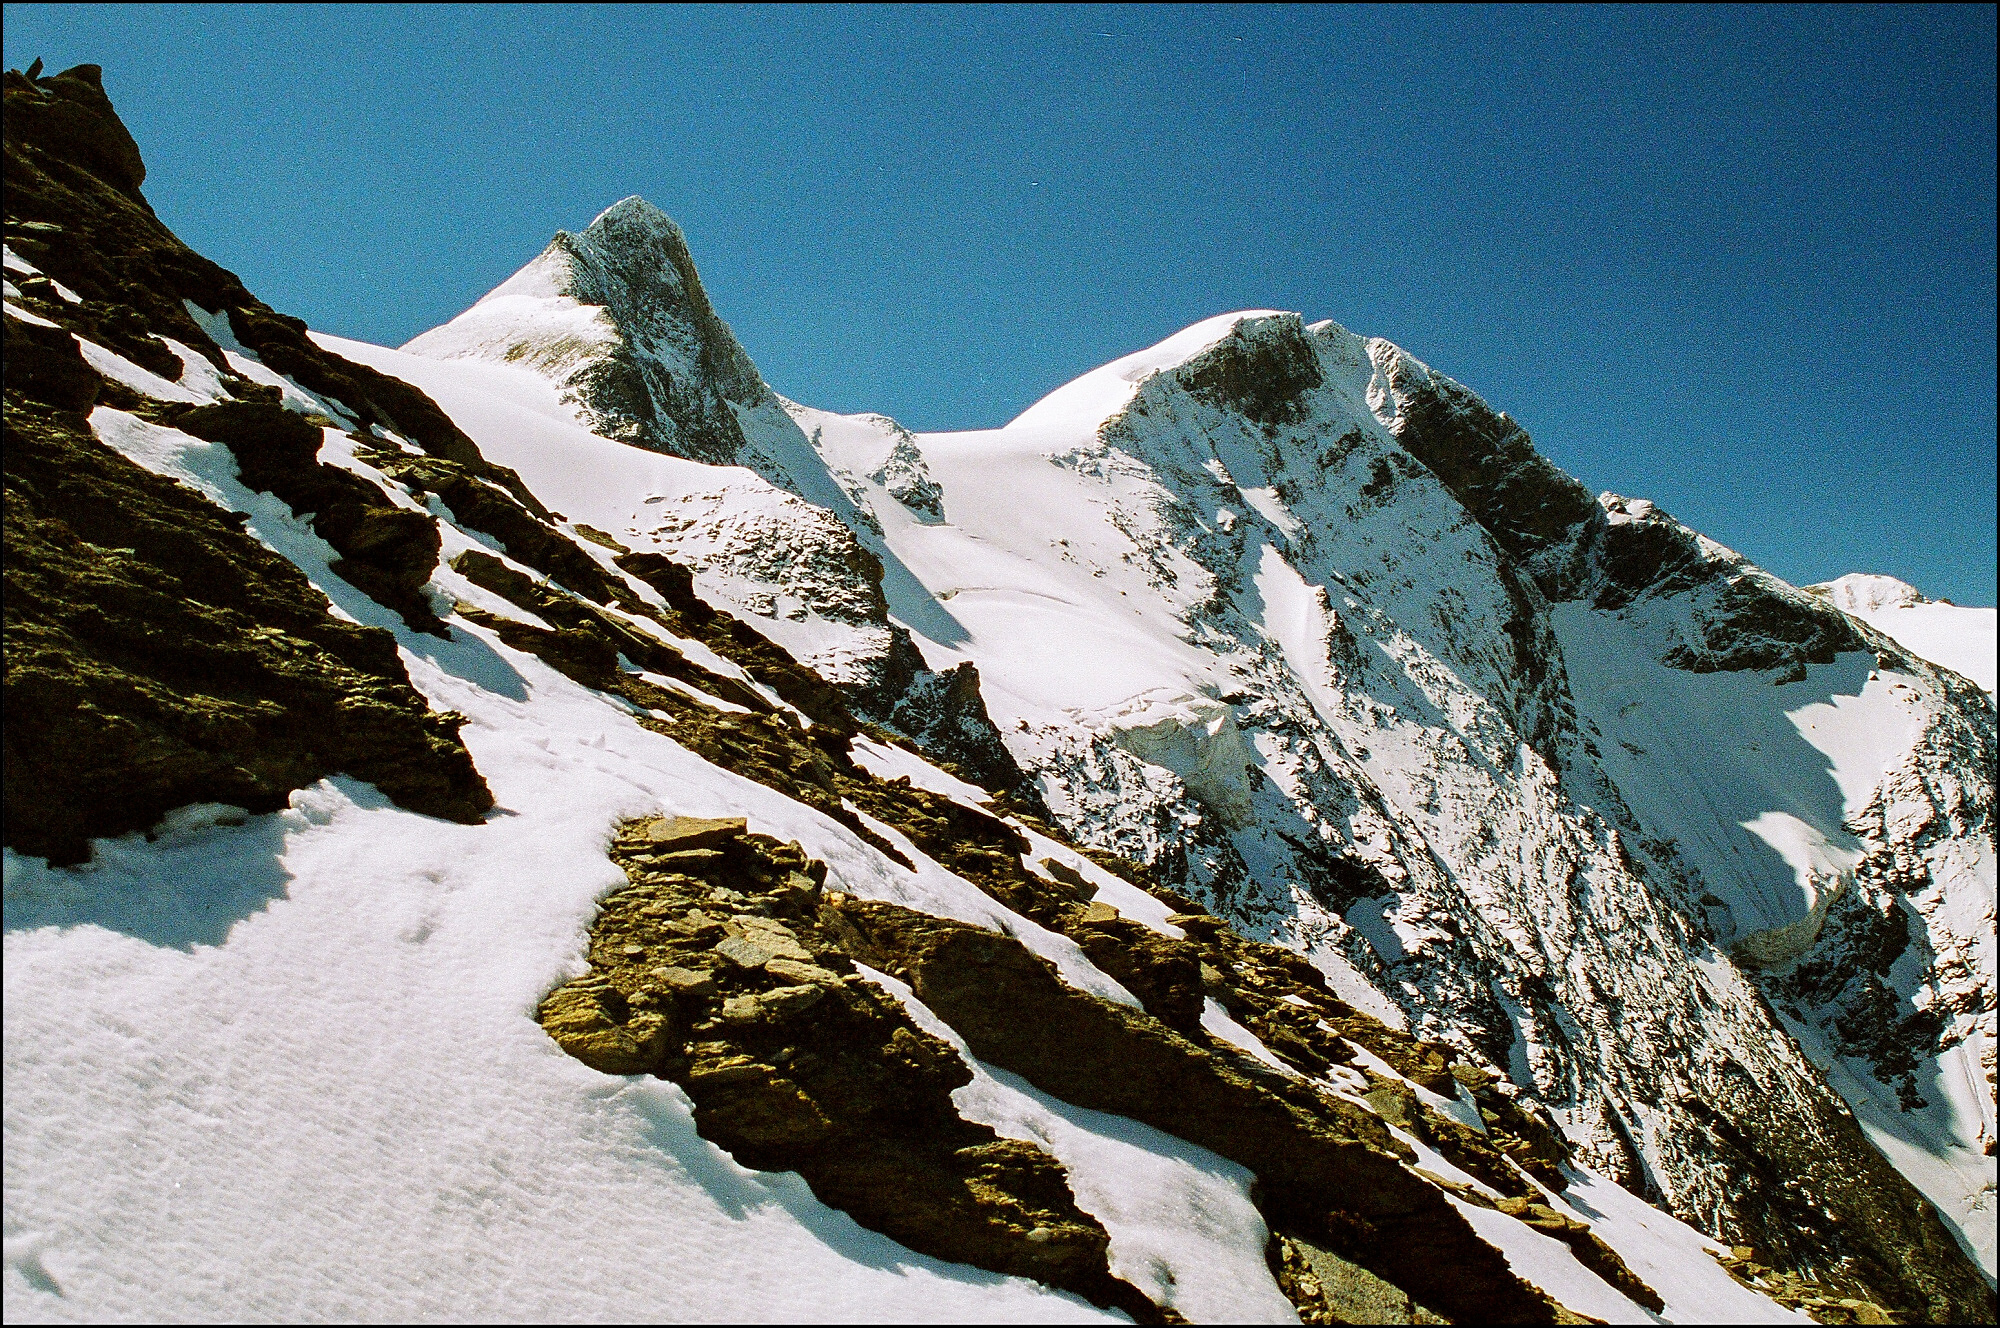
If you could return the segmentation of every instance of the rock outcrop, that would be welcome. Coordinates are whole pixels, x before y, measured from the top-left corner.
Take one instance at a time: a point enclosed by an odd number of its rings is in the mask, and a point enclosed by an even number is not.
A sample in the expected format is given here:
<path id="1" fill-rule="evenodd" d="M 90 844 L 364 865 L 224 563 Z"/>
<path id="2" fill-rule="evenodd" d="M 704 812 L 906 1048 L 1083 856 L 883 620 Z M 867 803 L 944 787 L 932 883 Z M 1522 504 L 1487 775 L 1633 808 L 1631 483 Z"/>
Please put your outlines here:
<path id="1" fill-rule="evenodd" d="M 340 771 L 371 781 L 402 806 L 460 821 L 478 820 L 493 800 L 458 737 L 458 718 L 433 712 L 412 688 L 389 633 L 332 617 L 328 601 L 295 567 L 245 533 L 241 523 L 189 489 L 138 467 L 93 437 L 88 415 L 102 383 L 69 333 L 8 315 L 6 322 L 5 834 L 8 846 L 62 863 L 90 857 L 89 839 L 146 829 L 173 807 L 212 801 L 264 812 L 284 806 L 291 791 Z"/>
<path id="2" fill-rule="evenodd" d="M 630 823 L 612 847 L 631 884 L 611 898 L 593 928 L 591 972 L 556 989 L 541 1003 L 542 1024 L 566 1051 L 607 1074 L 657 1073 L 680 1084 L 694 1100 L 698 1128 L 748 1166 L 799 1172 L 823 1200 L 915 1250 L 1060 1286 L 1148 1321 L 1162 1321 L 1157 1308 L 1107 1269 L 1104 1227 L 1077 1207 L 1060 1165 L 1042 1150 L 961 1119 L 949 1095 L 972 1078 L 952 1048 L 921 1030 L 892 998 L 860 976 L 838 940 L 847 927 L 835 914 L 822 919 L 825 864 L 810 862 L 797 846 L 746 833 L 744 822 L 676 818 Z"/>

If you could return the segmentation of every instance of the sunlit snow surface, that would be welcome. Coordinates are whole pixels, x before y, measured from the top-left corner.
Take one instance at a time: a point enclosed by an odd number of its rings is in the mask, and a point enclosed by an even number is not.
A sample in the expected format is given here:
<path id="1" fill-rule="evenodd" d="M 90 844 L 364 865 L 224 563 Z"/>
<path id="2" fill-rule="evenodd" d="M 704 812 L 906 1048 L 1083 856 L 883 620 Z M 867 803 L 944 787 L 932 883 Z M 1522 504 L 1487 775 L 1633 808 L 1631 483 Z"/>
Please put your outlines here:
<path id="1" fill-rule="evenodd" d="M 1878 629 L 1918 656 L 1969 677 L 1992 697 L 1996 686 L 1996 614 L 1995 608 L 1968 607 L 1924 599 L 1915 587 L 1892 577 L 1865 574 L 1851 574 L 1812 588 L 1826 594 L 1838 607 Z"/>
<path id="2" fill-rule="evenodd" d="M 1864 846 L 1844 826 L 1883 791 L 1896 815 L 1891 777 L 1923 734 L 1933 701 L 1922 680 L 1877 667 L 1872 654 L 1846 654 L 1781 684 L 1760 673 L 1695 673 L 1667 668 L 1633 647 L 1630 624 L 1574 604 L 1553 611 L 1579 714 L 1599 740 L 1602 764 L 1651 832 L 1671 837 L 1715 904 L 1709 916 L 1726 941 L 1765 963 L 1782 964 L 1800 956 L 1818 935 L 1827 908 L 1851 882 Z M 1990 1052 L 1990 1016 L 1961 1016 L 1956 1044 L 1919 1064 L 1918 1079 L 1928 1106 L 1912 1110 L 1860 1060 L 1838 1056 L 1816 1031 L 1780 1012 L 1878 1147 L 1934 1203 L 1990 1278 L 1995 1270 L 1995 1181 L 1985 1142 L 1995 1136 L 1994 1105 L 1979 1064 Z M 1994 970 L 1995 864 L 1990 842 L 1975 838 L 1931 849 L 1932 886 L 1911 901 L 1931 944 L 1952 954 L 1962 981 L 1991 983 Z M 1931 997 L 1904 971 L 1905 996 Z"/>
<path id="3" fill-rule="evenodd" d="M 1290 448 L 1340 436 L 1349 458 L 1311 479 L 1248 429 L 1204 415 L 1158 376 L 1242 328 L 1264 337 L 1292 317 L 1256 311 L 1214 318 L 1057 389 L 1002 429 L 912 436 L 881 415 L 842 416 L 784 402 L 785 419 L 738 411 L 761 471 L 702 467 L 590 438 L 545 380 L 516 364 L 423 358 L 322 338 L 324 345 L 420 384 L 463 423 L 525 405 L 550 424 L 473 435 L 566 514 L 646 547 L 694 512 L 707 524 L 788 520 L 797 493 L 843 518 L 883 560 L 889 612 L 912 631 L 933 668 L 975 659 L 988 709 L 1029 768 L 1065 768 L 1101 755 L 1135 758 L 1126 776 L 1197 796 L 1178 811 L 1213 812 L 1234 829 L 1253 879 L 1282 879 L 1285 852 L 1256 819 L 1296 815 L 1277 800 L 1311 803 L 1297 755 L 1240 729 L 1226 697 L 1246 686 L 1317 717 L 1343 782 L 1374 785 L 1389 816 L 1363 804 L 1329 819 L 1352 850 L 1393 865 L 1393 841 L 1428 840 L 1498 940 L 1523 952 L 1593 934 L 1639 939 L 1660 924 L 1598 890 L 1589 916 L 1550 892 L 1542 862 L 1598 861 L 1612 883 L 1601 825 L 1578 816 L 1493 702 L 1518 682 L 1490 645 L 1511 612 L 1492 570 L 1496 554 L 1456 501 L 1387 434 L 1381 361 L 1401 353 L 1324 323 L 1309 329 L 1326 380 Z M 1722 763 L 1734 791 L 1718 803 L 1683 785 L 1646 790 L 1653 763 L 1635 761 L 1641 814 L 1716 868 L 1734 933 L 1782 951 L 1808 942 L 1855 852 L 1841 822 L 1917 724 L 1891 686 L 1864 684 L 1850 659 L 1773 699 L 1769 680 L 1706 676 L 1629 663 L 1628 625 L 1606 617 L 1560 631 L 1582 710 L 1595 715 L 1608 693 L 1665 683 L 1643 714 L 1602 715 L 1604 736 L 1618 741 L 1625 718 L 1694 721 L 1687 743 L 1740 738 L 1737 706 L 1766 741 Z M 1291 942 L 1310 953 L 1345 1000 L 1401 1026 L 1406 1017 L 1357 945 L 1393 961 L 1435 939 L 1418 892 L 1408 910 L 1365 901 L 1332 920 L 1301 904 Z M 1627 1006 L 1657 1004 L 1657 985 L 1711 984 L 1718 1011 L 1754 999 L 1733 970 L 1656 951 L 1634 970 Z M 796 610 L 751 615 L 757 628 L 824 668 L 857 631 Z M 1563 1072 L 1527 1010 L 1495 988 L 1516 1030 L 1508 1071 L 1525 1085 Z M 897 498 L 884 475 L 899 453 L 942 493 L 942 520 Z M 702 591 L 743 602 L 765 589 L 720 570 L 697 572 Z M 1360 644 L 1366 676 L 1338 678 L 1329 651 L 1341 631 Z M 1763 1058 L 1769 1029 L 1713 1027 L 1704 1035 Z M 1216 622 L 1212 597 L 1226 577 L 1240 574 L 1239 618 Z M 1153 411 L 1136 436 L 1107 440 L 1101 426 L 1134 407 Z M 1386 466 L 1395 482 L 1393 502 L 1355 505 Z M 1438 619 L 1440 586 L 1453 587 L 1452 618 Z M 1095 796 L 1122 801 L 1132 789 L 1112 782 Z"/>

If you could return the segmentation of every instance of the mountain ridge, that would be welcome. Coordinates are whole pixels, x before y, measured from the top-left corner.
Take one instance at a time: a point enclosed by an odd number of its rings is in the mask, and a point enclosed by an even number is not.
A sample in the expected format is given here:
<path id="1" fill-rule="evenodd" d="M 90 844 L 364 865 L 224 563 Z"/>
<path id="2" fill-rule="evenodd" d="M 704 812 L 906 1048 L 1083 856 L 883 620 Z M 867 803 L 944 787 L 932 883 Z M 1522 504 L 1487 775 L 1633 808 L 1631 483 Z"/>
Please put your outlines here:
<path id="1" fill-rule="evenodd" d="M 1240 456 L 1172 456 L 1165 502 L 1141 494 L 1138 505 L 1113 523 L 1124 546 L 1119 562 L 1148 561 L 1147 593 L 1170 592 L 1191 571 L 1208 579 L 1210 607 L 1250 577 L 1203 565 L 1202 547 L 1232 536 L 1188 512 L 1181 495 L 1204 489 L 1242 505 L 1241 520 L 1257 523 L 1276 551 L 1311 541 L 1313 521 L 1301 521 L 1290 507 L 1304 478 L 1271 450 L 1274 440 L 1312 413 L 1304 401 L 1316 393 L 1334 393 L 1350 421 L 1345 434 L 1328 426 L 1318 434 L 1337 444 L 1356 437 L 1354 427 L 1386 431 L 1390 450 L 1370 459 L 1367 479 L 1352 490 L 1363 498 L 1412 483 L 1411 461 L 1423 467 L 1495 545 L 1494 640 L 1509 642 L 1511 659 L 1495 656 L 1480 666 L 1491 681 L 1472 687 L 1475 708 L 1511 696 L 1497 717 L 1535 749 L 1559 782 L 1577 790 L 1555 795 L 1558 805 L 1578 796 L 1608 815 L 1609 871 L 1660 872 L 1663 882 L 1702 881 L 1699 860 L 1714 874 L 1724 859 L 1687 859 L 1669 835 L 1644 831 L 1595 753 L 1594 735 L 1612 728 L 1613 716 L 1578 719 L 1562 667 L 1553 609 L 1570 602 L 1622 622 L 1647 644 L 1642 648 L 1674 674 L 1734 676 L 1761 673 L 1772 687 L 1797 683 L 1845 658 L 1867 657 L 1871 667 L 1902 669 L 1932 677 L 1949 697 L 1957 686 L 1893 642 L 1816 597 L 1788 586 L 1736 554 L 1688 529 L 1649 503 L 1608 494 L 1597 500 L 1535 452 L 1524 430 L 1466 390 L 1387 342 L 1360 338 L 1328 322 L 1307 327 L 1297 314 L 1249 310 L 1206 321 L 1055 390 L 1001 429 L 963 434 L 906 435 L 910 444 L 889 441 L 908 433 L 881 417 L 834 417 L 796 405 L 789 411 L 820 454 L 818 467 L 799 450 L 797 437 L 750 429 L 742 457 L 779 487 L 822 501 L 824 493 L 839 493 L 840 501 L 829 506 L 884 565 L 918 568 L 921 546 L 946 538 L 966 500 L 939 468 L 942 458 L 1014 447 L 1029 465 L 1040 464 L 1027 455 L 1041 444 L 1055 462 L 1110 484 L 1137 483 L 1143 490 L 1164 472 L 1149 454 L 1134 451 L 1129 439 L 1143 442 L 1152 416 L 1186 415 L 1184 400 L 1243 422 L 1250 431 Z M 1114 798 L 1127 809 L 1152 805 L 1146 816 L 1185 827 L 1178 843 L 1105 827 L 1096 843 L 1151 860 L 1179 887 L 1248 923 L 1276 900 L 1268 899 L 1247 914 L 1229 903 L 1230 882 L 1272 872 L 1270 865 L 1253 867 L 1230 840 L 1242 831 L 1253 788 L 1226 774 L 1226 764 L 1252 750 L 1242 737 L 1240 708 L 1200 701 L 1198 689 L 1181 713 L 1203 716 L 1195 726 L 1143 706 L 1128 719 L 1111 718 L 1105 736 L 1080 749 L 1060 734 L 1075 724 L 1075 713 L 1061 719 L 1043 740 L 1022 740 L 1017 731 L 1028 715 L 1004 700 L 1009 684 L 1000 657 L 968 648 L 959 605 L 968 593 L 985 595 L 954 573 L 935 595 L 916 592 L 889 596 L 891 619 L 913 627 L 925 619 L 939 625 L 931 634 L 916 633 L 925 652 L 976 661 L 999 727 L 1020 766 L 1038 779 L 1060 819 L 1071 806 L 1068 829 L 1091 839 L 1088 814 L 1058 791 L 1075 770 L 1093 771 L 1096 781 L 1123 762 L 1128 773 L 1113 776 Z M 1797 875 L 1798 885 L 1748 882 L 1718 898 L 1712 884 L 1672 885 L 1669 893 L 1692 890 L 1685 903 L 1668 906 L 1670 913 L 1689 908 L 1698 936 L 1724 917 L 1721 935 L 1744 962 L 1759 954 L 1758 970 L 1788 963 L 1819 939 L 1829 911 L 1847 894 L 1835 862 L 1812 844 L 1849 841 L 1843 823 L 1859 807 L 1832 808 L 1808 830 L 1772 829 L 1778 851 L 1754 835 L 1745 842 L 1771 860 L 1781 880 Z M 862 500 L 870 489 L 873 459 L 903 447 L 911 483 L 935 489 L 937 524 L 879 485 L 895 506 Z M 1601 1110 L 1595 1125 L 1598 1165 L 1613 1165 L 1625 1149 L 1632 1128 L 1612 1123 L 1622 1111 Z M 1339 878 L 1352 851 L 1322 863 L 1318 855 L 1279 850 L 1302 880 Z M 749 610 L 745 617 L 767 630 L 783 628 L 760 605 L 767 592 L 748 593 L 740 580 L 734 593 L 715 582 L 724 599 Z M 1163 771 L 1193 802 L 1180 804 L 1136 791 L 1153 779 L 1144 770 Z M 1957 1024 L 1972 1041 L 1967 1054 L 1979 1061 L 1988 1035 L 1979 1031 L 1991 1013 L 1969 1008 L 1972 1024 Z M 1188 602 L 1172 630 L 1177 634 L 1204 632 L 1202 604 Z M 619 513 L 614 529 L 643 535 L 660 527 L 637 513 Z M 981 483 L 1018 493 L 1029 472 L 1011 469 Z M 1306 655 L 1338 645 L 1341 615 L 1321 613 L 1329 635 L 1325 646 L 1302 645 Z M 1984 1005 L 1975 977 L 1953 1002 Z M 1447 723 L 1437 736 L 1460 743 L 1474 732 Z M 1991 819 L 1979 812 L 1960 831 L 1978 836 Z M 1502 745 L 1485 756 L 1501 768 L 1515 764 Z M 1954 931 L 1944 939 L 1962 955 L 1971 939 Z M 1013 577 L 1039 578 L 1017 561 L 998 583 Z M 1316 465 L 1339 464 L 1340 458 L 1312 446 Z M 1970 1142 L 1976 1150 L 1991 1133 L 1991 1124 L 1978 1127 Z M 1718 1137 L 1691 1114 L 1682 1127 Z M 908 542 L 884 536 L 908 520 Z M 1066 756 L 1037 749 L 1036 741 L 1064 746 Z M 1476 1007 L 1481 998 L 1459 989 L 1454 998 Z M 1053 591 L 1055 602 L 1078 602 L 1074 591 Z M 1393 851 L 1384 863 L 1393 882 L 1399 869 Z M 1695 903 L 1694 895 L 1714 899 L 1723 912 Z M 1010 528 L 1026 514 L 1016 509 L 1005 515 Z M 1506 1023 L 1496 1010 L 1489 1026 L 1497 1032 Z M 1829 1105 L 1814 1109 L 1839 1115 L 1845 1107 Z M 836 446 L 830 442 L 839 433 L 854 441 Z M 1299 714 L 1312 709 L 1295 700 L 1290 707 Z M 1991 737 L 1973 737 L 1974 753 Z M 1202 424 L 1203 437 L 1213 437 L 1214 424 Z M 859 445 L 856 433 L 881 440 Z M 1625 1174 L 1636 1183 L 1647 1168 Z M 1108 574 L 1112 564 L 1099 562 L 1098 574 Z M 1850 1015 L 1826 1014 L 1828 1020 L 1852 1019 Z M 743 581 L 757 579 L 745 564 Z M 1051 786 L 1051 760 L 1060 770 Z M 1027 637 L 1057 629 L 1037 627 Z"/>
<path id="2" fill-rule="evenodd" d="M 759 1184 L 705 1140 L 797 1168 L 820 1199 L 901 1238 L 895 1188 L 841 1189 L 857 1171 L 817 1141 L 902 1138 L 870 1090 L 800 1054 L 850 1019 L 914 1020 L 854 1065 L 895 1075 L 959 1065 L 1003 1119 L 987 1057 L 1044 1093 L 1175 1125 L 1172 1095 L 1130 1101 L 1117 1067 L 1205 1066 L 1207 1102 L 1263 1112 L 1262 1194 L 1222 1156 L 1139 1133 L 1137 1158 L 1195 1157 L 1242 1208 L 1232 1235 L 1147 1234 L 1092 1151 L 1042 1115 L 1034 1143 L 978 1154 L 970 1206 L 945 1198 L 947 1258 L 1032 1270 L 1073 1245 L 1104 1274 L 1050 1277 L 1101 1304 L 1241 1318 L 1216 1271 L 1271 1284 L 1257 1314 L 1470 1313 L 1641 1320 L 1662 1293 L 1678 1317 L 1768 1316 L 1766 1293 L 1839 1320 L 1850 1291 L 1934 1318 L 1990 1312 L 1990 1291 L 1841 1110 L 1664 866 L 1680 851 L 1646 844 L 1592 740 L 1626 712 L 1582 713 L 1567 675 L 1614 614 L 1639 643 L 1602 658 L 1763 691 L 1843 685 L 1861 657 L 1779 626 L 1762 662 L 1695 670 L 1661 661 L 1709 641 L 1761 582 L 1699 544 L 1684 586 L 1556 609 L 1437 474 L 1397 442 L 1382 345 L 1288 315 L 1241 319 L 1086 423 L 937 436 L 752 395 L 737 369 L 670 336 L 592 341 L 582 362 L 478 340 L 480 354 L 434 360 L 303 333 L 154 235 L 155 270 L 122 301 L 91 273 L 127 262 L 116 204 L 18 191 L 39 161 L 72 170 L 14 109 L 53 99 L 115 124 L 95 74 L 9 76 L 9 424 L 50 412 L 79 453 L 150 474 L 224 513 L 395 650 L 424 703 L 449 706 L 500 809 L 460 828 L 397 810 L 355 781 L 302 778 L 284 811 L 188 807 L 150 843 L 96 837 L 89 869 L 39 863 L 8 847 L 9 1113 L 37 1086 L 10 1139 L 8 1300 L 117 1286 L 88 1250 L 93 1198 L 55 1183 L 98 1136 L 48 1134 L 44 1105 L 96 1101 L 72 1066 L 129 1065 L 122 1029 L 137 1019 L 165 1049 L 168 1096 L 121 1115 L 164 1156 L 194 1156 L 173 1102 L 200 1099 L 260 1140 L 282 1119 L 200 1096 L 206 1073 L 254 1104 L 263 1074 L 310 1120 L 355 1090 L 299 1092 L 307 1066 L 262 1028 L 262 1005 L 300 1016 L 427 1149 L 445 1190 L 504 1215 L 513 1182 L 439 1122 L 483 1118 L 569 1228 L 496 1219 L 492 1239 L 578 1250 L 594 1284 L 647 1285 L 688 1306 L 638 1255 L 605 1267 L 569 1234 L 703 1230 L 704 1199 L 627 1164 L 662 1151 L 730 1195 Z M 1955 727 L 1951 682 L 1866 634 L 1875 668 L 1904 681 L 1924 741 L 1869 807 L 1878 843 L 1817 918 L 1871 964 L 1889 949 L 1843 907 L 1886 900 L 1941 957 L 1961 957 L 1949 858 L 1989 826 L 1991 724 Z M 845 1233 L 791 1257 L 820 1271 L 805 1302 L 793 1267 L 769 1281 L 798 1309 L 825 1313 L 893 1260 L 966 1312 L 1071 1315 L 1083 1302 L 977 1280 Z M 214 865 L 279 883 L 183 951 L 163 944 L 158 918 Z M 632 380 L 568 371 L 624 355 L 656 418 L 696 450 L 738 439 L 730 468 L 596 433 Z M 323 956 L 330 941 L 368 989 L 316 1007 L 317 982 L 267 970 L 256 1009 L 221 975 L 256 947 Z M 241 1216 L 326 1232 L 318 1206 L 230 1207 L 211 1172 L 188 1172 L 217 1287 Z M 375 555 L 327 513 L 335 491 L 415 532 L 371 589 L 340 570 Z M 1351 1216 L 1278 1183 L 1303 1140 L 1306 1156 L 1380 1178 Z M 1585 1158 L 1717 1231 L 1756 1235 L 1720 1273 L 1697 1236 L 1574 1165 Z M 206 993 L 154 1007 L 145 984 L 98 984 L 107 940 L 134 972 L 199 971 Z M 669 328 L 695 326 L 669 233 L 639 218 Z M 1958 1003 L 1926 1036 L 1979 1037 L 1977 962 L 1929 983 Z M 1029 1026 L 993 1019 L 975 973 L 997 964 L 1049 1014 Z M 1851 992 L 1796 972 L 1802 1010 L 1906 1001 L 1908 985 Z M 1742 911 L 1767 887 L 1789 928 L 1818 859 L 1790 877 L 1729 887 Z M 139 1249 L 179 1312 L 240 1313 Z M 421 1206 L 434 1194 L 348 1155 L 320 1183 L 362 1179 Z M 1688 1022 L 1620 1018 L 1593 983 L 1626 1000 L 1681 1000 Z M 1453 401 L 1494 444 L 1500 492 L 1523 463 L 1514 436 Z M 1035 1044 L 1059 1026 L 1111 1076 L 1097 1081 Z M 531 1119 L 574 1156 L 564 1172 L 508 1120 Z M 41 501 L 9 438 L 9 510 Z M 337 1125 L 283 1143 L 301 1165 L 344 1138 Z M 104 1166 L 136 1232 L 157 1208 Z M 759 1209 L 812 1220 L 814 1198 L 777 1188 Z M 1555 533 L 1496 512 L 1503 533 L 1560 552 Z M 454 1067 L 444 1116 L 414 1065 Z M 533 1292 L 552 1314 L 587 1301 L 560 1280 Z M 1003 646 L 1066 647 L 1063 676 Z M 136 197 L 130 162 L 82 153 Z M 73 617 L 105 600 L 67 570 Z M 412 575 L 434 614 L 389 604 Z M 22 375 L 20 340 L 62 360 Z M 1136 848 L 1169 882 L 1101 855 Z"/>

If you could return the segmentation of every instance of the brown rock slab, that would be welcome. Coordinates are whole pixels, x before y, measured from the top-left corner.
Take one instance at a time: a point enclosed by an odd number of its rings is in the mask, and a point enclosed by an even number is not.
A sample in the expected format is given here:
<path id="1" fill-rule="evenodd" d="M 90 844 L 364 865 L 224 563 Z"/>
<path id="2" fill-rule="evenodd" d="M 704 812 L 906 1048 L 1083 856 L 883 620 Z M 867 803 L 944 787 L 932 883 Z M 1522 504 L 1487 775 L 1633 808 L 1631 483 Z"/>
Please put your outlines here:
<path id="1" fill-rule="evenodd" d="M 1087 902 L 1095 897 L 1098 888 L 1073 868 L 1054 858 L 1043 858 L 1040 865 L 1050 877 L 1071 889 L 1079 900 Z"/>
<path id="2" fill-rule="evenodd" d="M 619 1024 L 604 1000 L 608 990 L 574 983 L 557 989 L 543 1001 L 539 1019 L 554 1040 L 569 1054 L 602 1073 L 621 1075 L 639 1074 L 653 1070 L 666 1049 L 672 1029 L 670 1018 L 661 1011 L 633 1011 L 627 1023 Z"/>
<path id="3" fill-rule="evenodd" d="M 841 981 L 841 975 L 818 965 L 787 958 L 774 958 L 766 963 L 765 971 L 789 983 L 831 987 Z"/>
<path id="4" fill-rule="evenodd" d="M 715 952 L 731 962 L 744 968 L 755 969 L 761 968 L 777 956 L 770 950 L 743 936 L 729 936 L 715 946 Z"/>
<path id="5" fill-rule="evenodd" d="M 725 1023 L 740 1024 L 780 1021 L 804 1010 L 819 1002 L 826 995 L 824 987 L 811 985 L 797 985 L 778 988 L 767 992 L 731 997 L 724 1001 L 721 1016 Z"/>
<path id="6" fill-rule="evenodd" d="M 759 964 L 744 964 L 748 967 L 760 966 L 771 958 L 782 958 L 810 963 L 814 955 L 799 942 L 796 933 L 779 921 L 751 914 L 740 914 L 727 919 L 724 924 L 732 939 L 741 940 L 766 952 L 767 958 Z"/>
<path id="7" fill-rule="evenodd" d="M 674 966 L 663 966 L 653 970 L 652 975 L 662 986 L 671 991 L 697 996 L 707 996 L 717 988 L 714 975 L 705 970 Z"/>
<path id="8" fill-rule="evenodd" d="M 717 848 L 741 837 L 747 831 L 747 820 L 742 817 L 708 818 L 676 816 L 653 822 L 647 832 L 655 853 Z"/>

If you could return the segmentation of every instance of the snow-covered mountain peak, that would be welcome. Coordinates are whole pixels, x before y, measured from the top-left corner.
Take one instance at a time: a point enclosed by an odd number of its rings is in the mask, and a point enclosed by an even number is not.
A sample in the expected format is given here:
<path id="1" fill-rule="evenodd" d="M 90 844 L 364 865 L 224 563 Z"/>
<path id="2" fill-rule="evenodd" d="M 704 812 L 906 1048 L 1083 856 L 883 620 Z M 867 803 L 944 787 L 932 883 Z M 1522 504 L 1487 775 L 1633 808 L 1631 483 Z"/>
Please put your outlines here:
<path id="1" fill-rule="evenodd" d="M 1896 578 L 1880 574 L 1851 573 L 1830 581 L 1806 588 L 1824 595 L 1843 611 L 1860 615 L 1885 609 L 1910 607 L 1933 602 L 1912 585 Z"/>
<path id="2" fill-rule="evenodd" d="M 1198 322 L 1153 345 L 1127 355 L 1071 380 L 1034 403 L 1004 427 L 1013 430 L 1087 435 L 1124 408 L 1143 381 L 1157 373 L 1183 366 L 1214 350 L 1221 342 L 1243 336 L 1258 338 L 1272 325 L 1286 327 L 1296 335 L 1302 325 L 1299 314 L 1268 310 L 1244 310 L 1220 315 Z"/>
<path id="3" fill-rule="evenodd" d="M 1810 593 L 1831 602 L 1838 609 L 1880 631 L 1917 656 L 1954 671 L 1973 681 L 1992 698 L 1996 685 L 1996 609 L 1963 607 L 1946 600 L 1932 600 L 1908 583 L 1885 575 L 1856 573 L 1804 588 Z"/>
<path id="4" fill-rule="evenodd" d="M 716 314 L 702 286 L 682 231 L 664 212 L 636 195 L 605 208 L 582 233 L 559 231 L 542 253 L 454 320 L 406 343 L 405 351 L 435 359 L 473 359 L 522 364 L 554 382 L 584 424 L 600 435 L 711 463 L 733 461 L 744 440 L 732 407 L 753 408 L 772 403 L 772 395 L 729 328 Z"/>
<path id="5" fill-rule="evenodd" d="M 93 69 L 41 80 L 8 71 L 8 750 L 7 880 L 7 1319 L 474 1313 L 596 1318 L 641 1301 L 663 1317 L 1059 1319 L 1107 1308 L 1143 1321 L 1784 1321 L 1992 1321 L 1994 711 L 1967 683 L 1636 499 L 1588 497 L 1512 420 L 1392 344 L 1269 310 L 1222 315 L 1076 381 L 1004 429 L 936 435 L 778 399 L 710 308 L 677 225 L 641 199 L 623 199 L 405 353 L 307 333 L 180 244 L 145 208 Z M 275 1240 L 300 1259 L 243 1262 Z"/>

